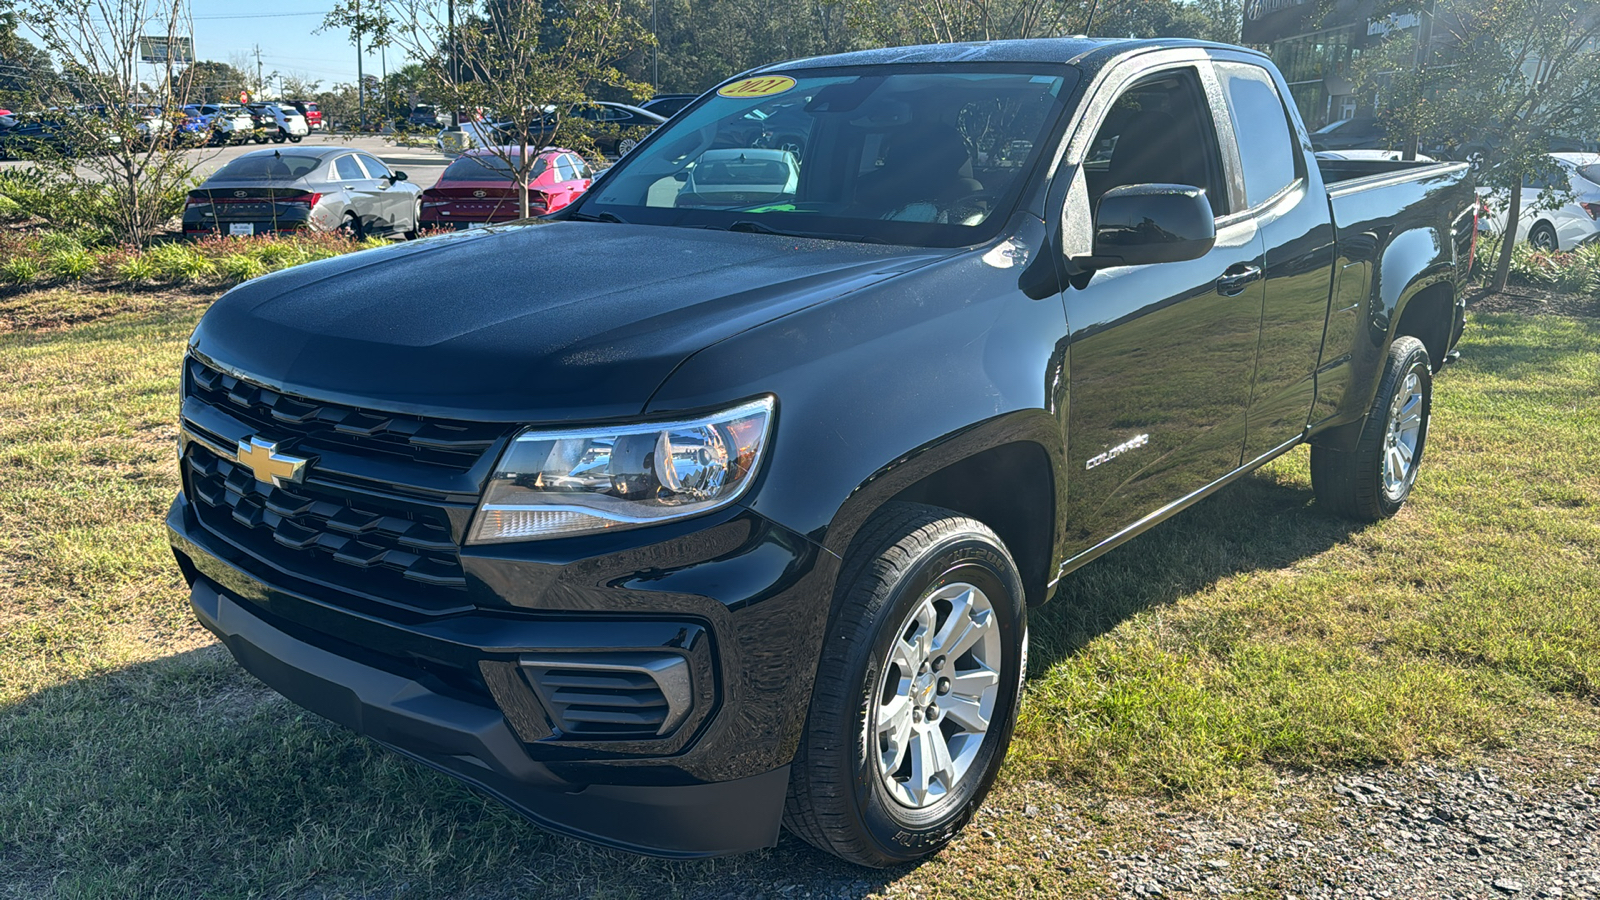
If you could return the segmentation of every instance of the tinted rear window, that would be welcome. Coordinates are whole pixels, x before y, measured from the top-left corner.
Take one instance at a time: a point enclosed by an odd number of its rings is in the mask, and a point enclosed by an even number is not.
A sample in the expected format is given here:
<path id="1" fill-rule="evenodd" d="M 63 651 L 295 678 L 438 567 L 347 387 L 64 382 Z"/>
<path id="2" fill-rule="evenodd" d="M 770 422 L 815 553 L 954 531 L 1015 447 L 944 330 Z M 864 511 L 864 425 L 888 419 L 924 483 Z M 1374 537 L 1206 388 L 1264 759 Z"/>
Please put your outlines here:
<path id="1" fill-rule="evenodd" d="M 291 155 L 241 157 L 230 162 L 217 172 L 214 179 L 290 179 L 301 178 L 319 168 L 324 161 L 319 157 Z"/>
<path id="2" fill-rule="evenodd" d="M 694 179 L 698 184 L 717 185 L 760 185 L 781 184 L 787 181 L 788 175 L 787 166 L 776 160 L 740 160 L 705 161 L 699 165 L 694 174 Z"/>
<path id="3" fill-rule="evenodd" d="M 1581 176 L 1592 183 L 1600 185 L 1600 163 L 1588 164 L 1590 165 L 1579 166 L 1577 170 Z"/>
<path id="4" fill-rule="evenodd" d="M 513 176 L 512 169 L 505 160 L 495 156 L 482 156 L 478 157 L 462 157 L 451 163 L 440 177 L 439 181 L 511 181 Z M 548 167 L 548 157 L 540 157 L 535 161 L 529 176 L 530 179 L 540 176 Z"/>

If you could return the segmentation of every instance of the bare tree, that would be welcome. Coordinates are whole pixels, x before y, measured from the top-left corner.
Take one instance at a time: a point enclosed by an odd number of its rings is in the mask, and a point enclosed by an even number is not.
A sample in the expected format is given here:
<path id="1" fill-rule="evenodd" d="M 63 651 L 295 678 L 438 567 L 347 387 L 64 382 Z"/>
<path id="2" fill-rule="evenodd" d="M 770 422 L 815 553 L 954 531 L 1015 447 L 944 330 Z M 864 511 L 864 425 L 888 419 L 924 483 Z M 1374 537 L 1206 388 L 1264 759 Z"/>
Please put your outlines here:
<path id="1" fill-rule="evenodd" d="M 590 99 L 593 90 L 606 86 L 638 96 L 649 88 L 626 78 L 616 66 L 652 41 L 630 14 L 627 0 L 567 0 L 559 5 L 519 0 L 450 3 L 445 0 L 393 0 L 383 37 L 402 49 L 422 66 L 428 92 L 442 108 L 483 114 L 467 127 L 477 129 L 497 160 L 509 170 L 517 188 L 520 216 L 529 215 L 528 181 L 542 146 L 559 141 L 583 150 L 591 147 L 592 136 L 581 132 L 567 112 Z M 329 15 L 329 21 L 348 21 L 358 0 L 345 0 Z"/>
<path id="2" fill-rule="evenodd" d="M 170 52 L 154 64 L 141 63 L 140 38 L 155 38 L 171 49 L 192 33 L 187 0 L 28 0 L 17 5 L 18 16 L 60 66 L 61 76 L 36 83 L 40 105 L 57 108 L 54 133 L 25 151 L 43 175 L 103 193 L 118 237 L 133 244 L 144 244 L 173 215 L 194 168 L 174 139 L 185 98 L 180 55 Z"/>

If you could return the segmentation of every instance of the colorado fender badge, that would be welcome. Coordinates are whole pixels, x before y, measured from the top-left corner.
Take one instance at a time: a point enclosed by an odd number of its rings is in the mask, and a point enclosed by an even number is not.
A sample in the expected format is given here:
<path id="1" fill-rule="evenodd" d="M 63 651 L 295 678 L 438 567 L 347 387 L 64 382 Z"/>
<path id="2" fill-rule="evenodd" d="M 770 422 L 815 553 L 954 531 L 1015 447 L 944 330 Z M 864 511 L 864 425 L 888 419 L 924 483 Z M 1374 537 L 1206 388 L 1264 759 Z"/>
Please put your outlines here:
<path id="1" fill-rule="evenodd" d="M 769 75 L 742 79 L 724 86 L 716 91 L 719 96 L 734 98 L 755 98 L 780 94 L 794 87 L 797 82 L 792 77 L 777 75 Z"/>
<path id="2" fill-rule="evenodd" d="M 1149 442 L 1149 434 L 1141 434 L 1110 449 L 1086 461 L 1086 469 L 1092 469 L 1130 451 L 1146 446 Z"/>

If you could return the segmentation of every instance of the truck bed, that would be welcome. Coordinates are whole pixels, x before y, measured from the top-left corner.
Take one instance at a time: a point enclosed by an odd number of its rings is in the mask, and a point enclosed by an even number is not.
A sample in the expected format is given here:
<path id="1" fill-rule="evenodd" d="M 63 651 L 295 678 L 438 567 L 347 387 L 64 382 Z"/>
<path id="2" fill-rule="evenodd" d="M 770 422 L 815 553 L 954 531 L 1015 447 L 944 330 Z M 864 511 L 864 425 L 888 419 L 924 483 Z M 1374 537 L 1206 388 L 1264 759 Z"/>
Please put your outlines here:
<path id="1" fill-rule="evenodd" d="M 1366 159 L 1351 160 L 1345 159 L 1328 159 L 1317 157 L 1317 163 L 1325 185 L 1331 194 L 1348 192 L 1376 186 L 1395 180 L 1421 179 L 1431 170 L 1437 169 L 1439 174 L 1445 174 L 1457 167 L 1465 168 L 1467 164 L 1451 162 Z"/>

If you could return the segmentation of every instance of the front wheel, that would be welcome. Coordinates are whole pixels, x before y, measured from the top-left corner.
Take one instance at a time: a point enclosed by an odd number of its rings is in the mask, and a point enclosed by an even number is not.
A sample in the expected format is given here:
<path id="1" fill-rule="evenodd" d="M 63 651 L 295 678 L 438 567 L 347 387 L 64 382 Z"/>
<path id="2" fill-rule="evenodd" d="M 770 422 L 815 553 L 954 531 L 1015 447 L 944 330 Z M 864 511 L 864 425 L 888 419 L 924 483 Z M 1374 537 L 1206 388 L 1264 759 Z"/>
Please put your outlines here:
<path id="1" fill-rule="evenodd" d="M 857 864 L 879 867 L 918 860 L 937 852 L 967 824 L 992 785 L 1011 738 L 1026 659 L 1026 613 L 1020 575 L 1003 542 L 984 524 L 934 507 L 897 503 L 886 506 L 864 529 L 846 561 L 839 584 L 839 604 L 819 663 L 806 729 L 793 764 L 784 820 L 789 830 L 813 845 Z"/>
<path id="2" fill-rule="evenodd" d="M 296 135 L 292 135 L 287 138 L 292 143 L 298 144 L 302 141 L 304 136 Z"/>
<path id="3" fill-rule="evenodd" d="M 1377 393 L 1354 449 L 1346 451 L 1312 445 L 1311 470 L 1314 493 L 1319 503 L 1340 516 L 1371 523 L 1395 515 L 1405 503 L 1414 487 L 1425 448 L 1431 413 L 1431 367 L 1426 347 L 1415 337 L 1400 336 L 1392 343 Z"/>

